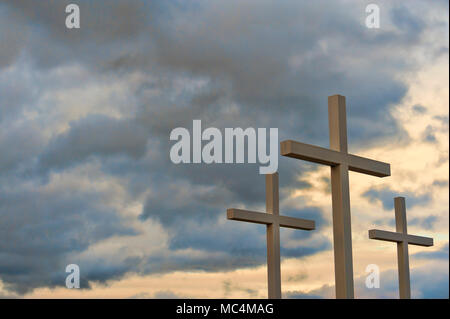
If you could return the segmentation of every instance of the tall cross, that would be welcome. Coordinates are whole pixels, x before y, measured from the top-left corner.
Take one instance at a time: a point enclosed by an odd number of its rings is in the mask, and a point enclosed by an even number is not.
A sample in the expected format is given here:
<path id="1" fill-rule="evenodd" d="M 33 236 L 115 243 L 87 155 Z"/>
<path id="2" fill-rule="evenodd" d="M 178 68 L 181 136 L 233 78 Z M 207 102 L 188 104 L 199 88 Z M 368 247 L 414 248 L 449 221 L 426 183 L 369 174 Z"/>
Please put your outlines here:
<path id="1" fill-rule="evenodd" d="M 347 144 L 346 113 L 345 97 L 340 95 L 328 96 L 329 131 L 330 149 L 324 148 L 289 140 L 281 142 L 281 155 L 330 166 L 331 170 L 332 205 L 334 249 L 336 298 L 354 298 L 352 255 L 351 219 L 350 210 L 349 183 L 348 170 L 380 177 L 390 176 L 390 165 L 385 163 L 349 154 L 348 155 Z"/>
<path id="2" fill-rule="evenodd" d="M 267 213 L 256 212 L 232 208 L 227 210 L 227 219 L 261 224 L 265 224 L 267 229 L 267 253 L 268 287 L 268 299 L 281 299 L 281 293 L 280 258 L 280 227 L 284 227 L 296 229 L 311 230 L 315 230 L 315 221 L 289 217 L 279 215 L 279 192 L 278 173 L 266 174 L 266 209 Z"/>
<path id="3" fill-rule="evenodd" d="M 433 245 L 433 238 L 416 236 L 407 234 L 407 223 L 406 214 L 405 197 L 394 197 L 396 228 L 396 232 L 384 231 L 375 229 L 369 230 L 369 238 L 374 239 L 393 242 L 397 243 L 398 274 L 399 278 L 399 293 L 401 299 L 411 299 L 410 288 L 410 278 L 409 263 L 408 244 L 428 247 Z"/>

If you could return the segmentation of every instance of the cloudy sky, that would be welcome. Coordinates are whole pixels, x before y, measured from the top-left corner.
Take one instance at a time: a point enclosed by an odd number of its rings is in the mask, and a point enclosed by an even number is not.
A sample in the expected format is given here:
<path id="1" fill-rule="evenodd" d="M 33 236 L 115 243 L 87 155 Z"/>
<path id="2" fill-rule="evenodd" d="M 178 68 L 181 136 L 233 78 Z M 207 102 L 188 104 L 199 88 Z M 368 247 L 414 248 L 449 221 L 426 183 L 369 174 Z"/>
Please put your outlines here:
<path id="1" fill-rule="evenodd" d="M 171 130 L 179 126 L 191 129 L 193 119 L 201 119 L 203 127 L 278 127 L 280 140 L 288 138 L 328 148 L 327 96 L 335 94 L 346 95 L 349 152 L 390 163 L 392 176 L 383 179 L 356 173 L 350 175 L 355 293 L 357 298 L 394 298 L 398 296 L 396 248 L 392 243 L 369 240 L 367 232 L 371 227 L 394 231 L 393 196 L 406 196 L 409 233 L 433 237 L 436 245 L 430 248 L 410 246 L 412 298 L 448 298 L 449 182 L 448 1 L 370 1 L 380 6 L 380 29 L 368 29 L 365 24 L 367 1 L 241 1 L 174 1 L 0 0 L 0 297 L 37 298 L 154 298 L 177 297 L 202 298 L 266 298 L 265 227 L 226 220 L 226 209 L 230 207 L 264 210 L 264 176 L 258 174 L 258 164 L 173 164 L 169 157 Z M 334 298 L 334 285 L 329 168 L 279 156 L 281 211 L 284 215 L 314 219 L 318 227 L 314 232 L 287 230 L 281 231 L 282 289 L 284 298 Z M 71 2 L 79 4 L 81 12 L 81 29 L 67 29 L 65 7 Z M 65 266 L 79 264 L 82 290 L 65 288 Z M 381 267 L 381 288 L 369 290 L 364 284 L 369 263 Z"/>

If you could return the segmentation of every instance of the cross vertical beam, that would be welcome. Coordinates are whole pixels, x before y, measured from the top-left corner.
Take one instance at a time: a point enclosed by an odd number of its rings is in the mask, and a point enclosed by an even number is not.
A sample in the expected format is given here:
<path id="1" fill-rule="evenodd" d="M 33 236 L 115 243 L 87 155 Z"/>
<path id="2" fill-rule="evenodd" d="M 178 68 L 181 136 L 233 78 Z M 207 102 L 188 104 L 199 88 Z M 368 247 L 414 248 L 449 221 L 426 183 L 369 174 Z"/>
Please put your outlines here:
<path id="1" fill-rule="evenodd" d="M 333 222 L 333 227 L 335 278 L 335 282 L 336 298 L 354 298 L 353 268 L 352 255 L 351 217 L 350 212 L 349 178 L 348 173 L 349 168 L 347 163 L 342 163 L 331 167 L 332 208 Z M 333 95 L 328 98 L 329 131 L 330 141 L 330 149 L 344 153 L 348 153 L 347 144 L 346 112 L 345 97 L 340 95 Z"/>
<path id="2" fill-rule="evenodd" d="M 408 241 L 402 241 L 397 243 L 398 274 L 399 278 L 399 293 L 401 299 L 411 299 L 410 288 L 410 277 L 409 262 Z M 406 216 L 405 197 L 394 197 L 395 214 L 396 226 L 396 231 L 399 233 L 407 234 L 407 223 Z"/>
<path id="3" fill-rule="evenodd" d="M 330 149 L 345 153 L 348 153 L 347 138 L 346 111 L 346 105 L 345 96 L 338 95 L 328 96 L 328 108 L 329 130 Z"/>
<path id="4" fill-rule="evenodd" d="M 267 230 L 266 235 L 267 239 L 268 283 L 268 299 L 281 299 L 281 285 L 280 262 L 280 227 L 278 218 L 274 218 L 273 223 L 267 225 Z M 266 174 L 265 178 L 266 180 L 266 212 L 275 216 L 279 216 L 279 196 L 278 173 L 273 174 Z"/>

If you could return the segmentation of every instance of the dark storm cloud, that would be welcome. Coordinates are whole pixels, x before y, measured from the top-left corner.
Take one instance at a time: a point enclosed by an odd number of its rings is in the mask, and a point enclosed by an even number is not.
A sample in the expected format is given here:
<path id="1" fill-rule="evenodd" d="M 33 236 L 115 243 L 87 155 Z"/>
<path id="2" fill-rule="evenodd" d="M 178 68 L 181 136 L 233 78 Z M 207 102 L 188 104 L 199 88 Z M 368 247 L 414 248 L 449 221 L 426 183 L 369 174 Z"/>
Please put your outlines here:
<path id="1" fill-rule="evenodd" d="M 73 263 L 73 255 L 86 249 L 92 244 L 109 237 L 116 235 L 136 234 L 133 230 L 125 226 L 115 210 L 107 207 L 101 200 L 102 194 L 88 193 L 82 191 L 62 189 L 55 191 L 15 191 L 1 190 L 0 203 L 0 213 L 2 222 L 0 224 L 0 269 L 1 279 L 9 289 L 22 293 L 29 291 L 40 286 L 64 286 L 66 273 L 64 273 L 66 265 Z M 97 278 L 100 280 L 109 278 Z"/>
<path id="2" fill-rule="evenodd" d="M 407 6 L 402 5 L 392 9 L 391 14 L 392 20 L 395 26 L 397 26 L 399 30 L 405 32 L 405 35 L 413 37 L 419 34 L 423 31 L 426 26 L 425 22 L 423 20 L 420 16 L 416 16 L 411 13 Z"/>
<path id="3" fill-rule="evenodd" d="M 353 111 L 348 115 L 355 120 L 349 129 L 356 142 L 377 137 L 399 135 L 399 128 L 386 110 L 391 103 L 398 102 L 405 93 L 405 86 L 400 82 L 392 80 L 392 65 L 404 68 L 404 60 L 398 57 L 407 53 L 404 46 L 415 45 L 400 36 L 387 32 L 380 36 L 374 35 L 366 28 L 361 28 L 360 21 L 349 11 L 336 3 L 327 10 L 317 10 L 317 4 L 294 2 L 280 6 L 271 1 L 243 3 L 226 2 L 210 4 L 201 1 L 195 5 L 169 5 L 164 2 L 114 1 L 105 4 L 80 1 L 83 25 L 80 31 L 68 30 L 62 26 L 61 14 L 67 2 L 42 1 L 38 7 L 29 1 L 7 1 L 10 5 L 29 20 L 39 23 L 46 32 L 36 32 L 36 36 L 47 43 L 46 51 L 40 54 L 41 45 L 29 43 L 34 59 L 40 59 L 39 64 L 54 65 L 76 61 L 86 63 L 93 67 L 124 66 L 126 70 L 151 68 L 152 73 L 187 72 L 196 76 L 206 76 L 219 84 L 223 93 L 242 104 L 241 113 L 247 118 L 254 117 L 254 107 L 259 114 L 257 121 L 264 122 L 261 111 L 273 113 L 265 121 L 284 123 L 288 131 L 297 130 L 301 124 L 303 134 L 315 141 L 326 141 L 326 96 L 336 93 L 346 94 Z M 372 47 L 388 47 L 397 53 L 377 67 L 376 73 L 368 57 L 373 56 Z M 336 64 L 335 55 L 356 55 L 366 54 L 366 62 L 360 59 L 360 67 L 352 73 L 346 71 L 351 67 L 345 59 Z M 376 121 L 363 121 L 369 113 L 384 124 L 381 131 Z M 395 19 L 410 24 L 411 14 L 406 13 Z M 412 39 L 419 40 L 420 32 L 415 28 L 408 33 Z M 297 58 L 299 66 L 293 68 L 289 60 Z M 300 122 L 289 124 L 292 117 L 297 117 Z M 236 15 L 236 7 L 239 3 L 240 15 Z M 405 33 L 409 31 L 399 22 Z M 353 90 L 353 86 L 358 86 L 358 93 Z M 374 89 L 384 95 L 374 94 Z M 195 109 L 190 115 L 196 116 Z M 177 116 L 184 114 L 178 110 Z M 188 118 L 184 117 L 184 123 L 188 122 Z M 322 47 L 326 40 L 327 48 Z"/>
<path id="4" fill-rule="evenodd" d="M 11 11 L 0 2 L 0 49 L 0 69 L 7 66 L 11 65 L 20 54 L 25 44 L 28 34 L 24 19 L 18 14 Z M 14 25 L 14 28 L 7 28 Z"/>
<path id="5" fill-rule="evenodd" d="M 349 109 L 349 125 L 350 135 L 356 142 L 382 136 L 400 135 L 398 127 L 386 110 L 390 103 L 397 103 L 405 93 L 405 86 L 397 81 L 388 80 L 391 70 L 380 65 L 374 73 L 373 63 L 362 62 L 358 70 L 346 71 L 352 67 L 343 60 L 336 63 L 334 55 L 354 55 L 350 48 L 365 51 L 356 53 L 371 55 L 370 48 L 374 46 L 394 46 L 398 49 L 403 37 L 396 38 L 392 35 L 386 39 L 371 36 L 366 29 L 359 26 L 359 21 L 337 6 L 323 12 L 317 12 L 317 4 L 303 3 L 297 11 L 288 6 L 278 6 L 271 2 L 264 2 L 260 5 L 240 7 L 240 14 L 231 18 L 235 12 L 233 4 L 221 4 L 197 13 L 190 11 L 180 14 L 180 22 L 174 19 L 172 28 L 163 28 L 164 36 L 156 38 L 156 57 L 158 64 L 174 70 L 181 70 L 197 76 L 207 76 L 228 89 L 227 96 L 241 104 L 240 117 L 246 119 L 255 118 L 260 123 L 270 122 L 284 128 L 283 135 L 291 136 L 301 134 L 316 142 L 327 143 L 326 96 L 336 93 L 347 94 Z M 188 18 L 191 23 L 180 32 L 177 26 Z M 392 63 L 402 68 L 402 60 L 383 61 L 386 66 Z M 286 32 L 285 25 L 290 24 L 297 32 Z M 296 67 L 289 62 L 297 57 L 300 61 Z M 305 23 L 315 25 L 306 31 L 302 29 Z M 369 114 L 377 119 L 373 122 L 365 120 Z M 320 44 L 327 40 L 329 48 L 323 49 Z M 194 107 L 191 111 L 191 116 L 200 116 Z M 206 108 L 197 108 L 203 115 Z M 331 40 L 341 40 L 337 46 Z M 380 122 L 387 124 L 380 129 Z M 214 103 L 208 107 L 218 108 Z M 315 16 L 315 21 L 310 20 L 310 16 Z M 351 89 L 357 85 L 358 91 Z M 365 46 L 359 46 L 363 40 Z M 188 117 L 183 124 L 188 124 Z"/>
<path id="6" fill-rule="evenodd" d="M 41 150 L 45 144 L 45 140 L 40 133 L 38 128 L 31 125 L 26 127 L 6 127 L 0 130 L 0 172 L 5 173 L 21 166 L 30 165 L 30 159 Z"/>
<path id="7" fill-rule="evenodd" d="M 136 126 L 134 122 L 123 120 L 119 120 L 103 116 L 93 115 L 71 124 L 69 131 L 57 136 L 51 141 L 43 153 L 40 158 L 40 167 L 47 169 L 60 169 L 83 161 L 92 156 L 107 157 L 118 155 L 127 155 L 133 158 L 137 158 L 145 155 L 147 136 L 144 130 Z"/>
<path id="8" fill-rule="evenodd" d="M 96 110 L 68 125 L 68 129 L 46 140 L 37 127 L 22 131 L 29 123 L 17 120 L 21 112 L 35 113 L 34 101 L 67 79 L 63 76 L 47 83 L 35 83 L 39 92 L 20 88 L 27 81 L 0 82 L 0 123 L 8 117 L 17 130 L 0 131 L 2 183 L 16 187 L 16 193 L 2 193 L 0 204 L 1 214 L 9 230 L 0 241 L 0 278 L 19 291 L 58 284 L 64 274 L 59 274 L 70 252 L 81 252 L 102 239 L 127 233 L 123 221 L 91 195 L 74 193 L 64 188 L 51 196 L 38 191 L 48 183 L 39 179 L 40 175 L 64 171 L 93 160 L 100 164 L 103 173 L 126 180 L 130 199 L 147 193 L 141 218 L 158 221 L 171 236 L 167 253 L 148 256 L 143 267 L 140 259 L 130 258 L 118 263 L 107 264 L 101 261 L 83 264 L 83 281 L 117 279 L 128 271 L 152 273 L 191 269 L 216 271 L 264 264 L 264 228 L 230 221 L 223 224 L 226 207 L 261 209 L 264 203 L 264 177 L 258 174 L 256 165 L 174 165 L 169 161 L 170 131 L 177 126 L 191 128 L 193 119 L 201 119 L 204 127 L 279 127 L 280 140 L 290 138 L 328 147 L 327 95 L 339 93 L 347 96 L 349 148 L 353 151 L 388 138 L 405 142 L 408 138 L 390 114 L 390 107 L 404 98 L 406 87 L 396 75 L 411 68 L 410 52 L 421 45 L 421 34 L 428 25 L 408 10 L 395 9 L 389 14 L 396 29 L 369 30 L 362 25 L 364 6 L 318 1 L 314 2 L 236 1 L 209 2 L 127 1 L 77 1 L 81 10 L 81 30 L 69 30 L 64 27 L 66 1 L 47 1 L 7 0 L 0 3 L 0 72 L 15 64 L 25 65 L 28 72 L 49 72 L 61 66 L 77 66 L 113 79 L 137 73 L 144 74 L 130 92 L 127 119 L 95 115 Z M 304 256 L 331 248 L 329 241 L 322 236 L 300 231 L 285 231 L 283 236 L 297 245 L 281 248 L 284 257 Z M 317 166 L 281 157 L 279 167 L 282 199 L 293 188 L 311 187 L 300 175 Z M 314 219 L 321 225 L 325 222 L 319 210 L 313 208 L 297 210 L 286 206 L 286 213 Z M 370 200 L 381 199 L 387 209 L 394 198 L 389 190 L 371 190 L 366 195 Z M 39 112 L 36 122 L 47 123 L 45 112 Z M 196 250 L 200 255 L 181 254 L 186 249 Z M 25 187 L 29 182 L 37 189 L 30 193 Z M 425 195 L 409 205 L 429 200 Z M 28 258 L 29 252 L 46 258 Z M 25 223 L 26 218 L 34 219 L 35 223 Z M 51 235 L 38 237 L 43 231 Z"/>
<path id="9" fill-rule="evenodd" d="M 14 119 L 14 116 L 21 113 L 27 103 L 32 103 L 33 93 L 29 91 L 29 87 L 24 85 L 25 77 L 23 76 L 12 77 L 11 71 L 10 74 L 6 74 L 5 76 L 0 75 L 0 104 L 3 106 L 0 110 L 0 124 L 1 122 L 4 126 L 8 120 Z"/>
<path id="10" fill-rule="evenodd" d="M 371 203 L 375 203 L 379 201 L 382 203 L 384 210 L 394 210 L 394 198 L 400 196 L 405 198 L 407 208 L 411 208 L 417 205 L 422 205 L 426 204 L 431 201 L 431 193 L 427 193 L 420 195 L 415 194 L 412 192 L 397 192 L 387 187 L 377 189 L 370 189 L 363 193 L 363 197 L 366 197 Z"/>
<path id="11" fill-rule="evenodd" d="M 19 39 L 21 46 L 27 46 L 31 52 L 27 52 L 39 66 L 47 68 L 71 62 L 81 62 L 96 66 L 101 65 L 103 61 L 109 57 L 116 58 L 120 56 L 123 45 L 132 46 L 138 36 L 144 32 L 148 32 L 149 22 L 154 20 L 151 15 L 157 13 L 157 1 L 141 1 L 111 0 L 107 3 L 100 1 L 79 0 L 75 3 L 80 6 L 81 18 L 81 28 L 76 30 L 66 29 L 65 24 L 66 14 L 65 9 L 68 4 L 76 2 L 65 0 L 56 1 L 44 0 L 37 2 L 26 0 L 5 0 L 2 6 L 21 19 L 12 25 L 19 25 L 28 31 L 28 37 L 24 39 Z"/>
<path id="12" fill-rule="evenodd" d="M 90 282 L 108 283 L 109 281 L 121 279 L 126 274 L 130 272 L 136 272 L 143 258 L 135 256 L 136 257 L 128 257 L 120 261 L 107 261 L 96 258 L 89 260 L 81 261 L 78 263 L 82 272 L 80 288 L 90 288 Z M 127 235 L 136 235 L 132 231 L 128 231 Z M 113 234 L 116 235 L 121 235 L 120 231 Z M 69 256 L 66 260 L 70 260 Z M 67 277 L 67 274 L 63 275 Z"/>

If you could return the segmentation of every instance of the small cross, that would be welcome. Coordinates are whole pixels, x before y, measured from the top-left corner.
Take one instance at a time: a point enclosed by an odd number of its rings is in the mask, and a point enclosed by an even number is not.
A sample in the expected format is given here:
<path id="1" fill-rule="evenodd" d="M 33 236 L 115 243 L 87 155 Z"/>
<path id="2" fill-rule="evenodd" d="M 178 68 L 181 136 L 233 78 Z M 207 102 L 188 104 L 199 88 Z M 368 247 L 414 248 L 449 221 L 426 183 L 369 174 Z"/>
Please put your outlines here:
<path id="1" fill-rule="evenodd" d="M 433 245 L 433 238 L 416 236 L 407 234 L 407 225 L 405 201 L 405 197 L 394 197 L 396 228 L 396 232 L 384 231 L 375 229 L 369 230 L 369 238 L 374 239 L 393 242 L 397 242 L 397 253 L 398 265 L 399 283 L 400 299 L 411 299 L 410 288 L 410 278 L 409 263 L 408 244 L 428 247 Z"/>
<path id="2" fill-rule="evenodd" d="M 281 293 L 280 258 L 280 227 L 284 227 L 296 229 L 311 230 L 315 230 L 315 221 L 289 217 L 279 215 L 279 194 L 278 173 L 266 174 L 266 209 L 267 213 L 256 212 L 232 208 L 227 210 L 227 219 L 267 225 L 267 253 L 268 275 L 268 295 L 269 299 L 281 299 Z"/>
<path id="3" fill-rule="evenodd" d="M 289 140 L 281 142 L 281 155 L 330 166 L 331 173 L 332 202 L 335 278 L 336 298 L 354 298 L 352 255 L 352 242 L 349 185 L 349 170 L 379 177 L 390 176 L 390 165 L 385 163 L 349 154 L 347 144 L 346 112 L 345 97 L 340 95 L 333 95 L 328 98 L 329 131 L 330 149 L 324 148 Z"/>

